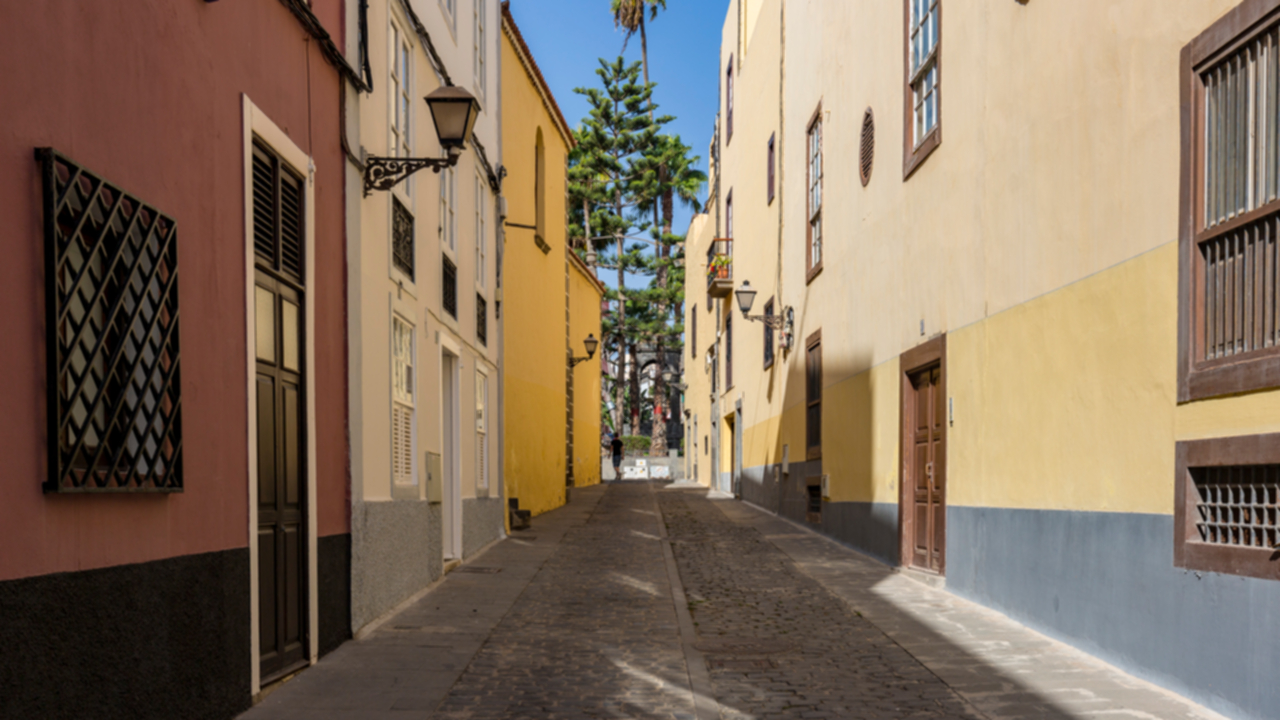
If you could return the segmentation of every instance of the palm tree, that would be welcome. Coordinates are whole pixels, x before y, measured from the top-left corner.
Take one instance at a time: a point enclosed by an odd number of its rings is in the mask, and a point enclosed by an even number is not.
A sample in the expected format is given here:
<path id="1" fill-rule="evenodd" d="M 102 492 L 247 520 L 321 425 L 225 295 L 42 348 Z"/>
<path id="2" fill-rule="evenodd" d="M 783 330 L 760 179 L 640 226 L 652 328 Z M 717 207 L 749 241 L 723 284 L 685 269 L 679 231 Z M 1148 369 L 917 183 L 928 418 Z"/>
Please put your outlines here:
<path id="1" fill-rule="evenodd" d="M 615 22 L 615 27 L 621 27 L 627 31 L 626 39 L 628 40 L 638 31 L 641 37 L 643 70 L 644 79 L 646 84 L 650 83 L 649 68 L 647 57 L 647 42 L 645 14 L 645 10 L 649 9 L 649 21 L 655 20 L 659 10 L 666 10 L 666 0 L 611 0 L 611 8 Z"/>

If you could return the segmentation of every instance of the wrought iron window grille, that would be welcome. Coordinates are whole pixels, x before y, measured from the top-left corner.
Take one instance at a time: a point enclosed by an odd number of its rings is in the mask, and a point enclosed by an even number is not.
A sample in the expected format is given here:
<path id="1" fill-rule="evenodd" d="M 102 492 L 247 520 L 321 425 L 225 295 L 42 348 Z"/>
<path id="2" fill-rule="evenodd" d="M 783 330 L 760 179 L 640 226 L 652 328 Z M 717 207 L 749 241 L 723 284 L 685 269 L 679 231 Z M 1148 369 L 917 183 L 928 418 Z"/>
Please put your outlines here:
<path id="1" fill-rule="evenodd" d="M 44 492 L 181 492 L 183 485 L 181 418 L 177 237 L 176 221 L 48 147 L 35 151 L 42 168 L 46 274 L 48 475 L 43 484 Z"/>
<path id="2" fill-rule="evenodd" d="M 453 317 L 457 319 L 457 269 L 455 265 L 446 255 L 443 259 L 442 302 L 444 310 Z"/>
<path id="3" fill-rule="evenodd" d="M 393 228 L 392 237 L 393 263 L 396 269 L 403 273 L 411 282 L 415 279 L 415 258 L 414 218 L 398 199 L 392 196 L 392 214 Z"/>
<path id="4" fill-rule="evenodd" d="M 476 316 L 477 330 L 477 337 L 481 345 L 487 345 L 487 301 L 482 295 L 477 294 L 476 302 L 477 304 Z"/>

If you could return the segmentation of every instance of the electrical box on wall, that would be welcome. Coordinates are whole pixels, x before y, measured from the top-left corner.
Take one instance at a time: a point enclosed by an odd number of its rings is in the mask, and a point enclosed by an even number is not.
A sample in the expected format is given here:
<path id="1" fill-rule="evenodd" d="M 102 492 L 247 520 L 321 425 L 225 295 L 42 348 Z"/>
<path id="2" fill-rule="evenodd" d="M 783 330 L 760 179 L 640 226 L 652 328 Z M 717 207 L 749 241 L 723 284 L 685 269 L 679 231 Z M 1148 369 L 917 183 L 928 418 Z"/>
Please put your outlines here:
<path id="1" fill-rule="evenodd" d="M 442 497 L 443 476 L 442 469 L 442 458 L 441 453 L 427 452 L 425 465 L 427 474 L 426 483 L 426 490 L 427 500 L 432 503 L 442 503 Z"/>

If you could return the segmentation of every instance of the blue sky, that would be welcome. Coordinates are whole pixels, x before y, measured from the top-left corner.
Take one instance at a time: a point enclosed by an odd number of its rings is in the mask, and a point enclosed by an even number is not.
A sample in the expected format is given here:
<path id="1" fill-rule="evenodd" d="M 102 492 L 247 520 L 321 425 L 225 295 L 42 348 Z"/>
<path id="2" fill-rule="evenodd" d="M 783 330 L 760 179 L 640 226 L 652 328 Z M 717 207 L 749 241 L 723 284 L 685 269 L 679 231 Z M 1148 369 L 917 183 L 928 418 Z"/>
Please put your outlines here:
<path id="1" fill-rule="evenodd" d="M 712 135 L 718 104 L 718 65 L 720 33 L 730 0 L 668 0 L 668 9 L 647 25 L 650 79 L 657 84 L 654 97 L 660 113 L 677 117 L 665 130 L 680 137 L 700 158 L 698 168 L 707 171 L 707 147 Z M 597 58 L 615 59 L 622 49 L 625 34 L 614 27 L 609 0 L 511 0 L 511 12 L 570 126 L 576 127 L 589 110 L 585 98 L 573 92 L 574 87 L 599 86 Z M 692 216 L 689 210 L 677 206 L 674 232 L 684 233 Z M 640 60 L 640 41 L 638 33 L 628 44 L 625 55 L 629 60 Z"/>

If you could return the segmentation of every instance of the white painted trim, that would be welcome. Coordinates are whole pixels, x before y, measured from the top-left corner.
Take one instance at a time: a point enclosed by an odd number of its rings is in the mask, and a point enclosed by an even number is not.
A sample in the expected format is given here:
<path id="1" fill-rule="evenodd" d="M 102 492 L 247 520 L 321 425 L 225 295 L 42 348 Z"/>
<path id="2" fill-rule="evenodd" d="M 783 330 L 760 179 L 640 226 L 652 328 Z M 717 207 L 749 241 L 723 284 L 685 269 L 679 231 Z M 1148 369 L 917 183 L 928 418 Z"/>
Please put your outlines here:
<path id="1" fill-rule="evenodd" d="M 421 355 L 419 351 L 421 344 L 418 316 L 414 303 L 401 299 L 394 290 L 389 296 L 388 335 L 389 344 L 387 349 L 388 367 L 388 384 L 386 389 L 389 413 L 394 414 L 397 401 L 395 394 L 395 355 L 394 351 L 395 333 L 394 325 L 397 316 L 411 328 L 412 346 L 411 350 L 413 374 L 413 402 L 411 406 L 413 414 L 411 431 L 412 443 L 411 454 L 412 460 L 411 475 L 413 482 L 407 485 L 397 485 L 394 471 L 389 480 L 388 491 L 390 499 L 397 500 L 397 487 L 413 487 L 421 500 L 425 497 L 425 488 L 420 475 L 423 470 L 419 455 L 422 451 L 419 437 L 420 413 L 423 408 Z M 390 439 L 386 448 L 390 458 L 394 447 L 394 439 Z"/>
<path id="2" fill-rule="evenodd" d="M 312 296 L 315 285 L 315 231 L 314 227 L 315 183 L 313 162 L 246 94 L 242 94 L 242 143 L 243 147 L 246 346 L 246 374 L 248 535 L 250 575 L 250 608 L 251 696 L 261 691 L 259 621 L 257 478 L 256 378 L 254 293 L 255 264 L 253 244 L 252 191 L 252 144 L 255 135 L 268 145 L 296 170 L 304 171 L 307 179 L 305 207 L 305 351 L 306 355 L 304 380 L 307 412 L 307 533 L 309 649 L 308 658 L 313 664 L 318 658 L 318 593 L 316 463 L 315 302 Z"/>
<path id="3" fill-rule="evenodd" d="M 460 345 L 446 333 L 440 333 L 440 350 L 439 425 L 440 431 L 439 444 L 443 459 L 449 461 L 449 466 L 445 471 L 444 485 L 442 489 L 442 557 L 453 560 L 462 558 L 462 483 L 461 434 L 463 425 L 461 421 L 463 356 Z M 450 416 L 454 420 L 448 448 L 445 442 L 445 429 L 447 420 Z M 446 374 L 447 356 L 452 356 L 452 371 Z M 451 392 L 446 395 L 445 388 L 447 382 L 451 387 Z M 446 408 L 446 397 L 450 400 L 451 407 Z"/>

